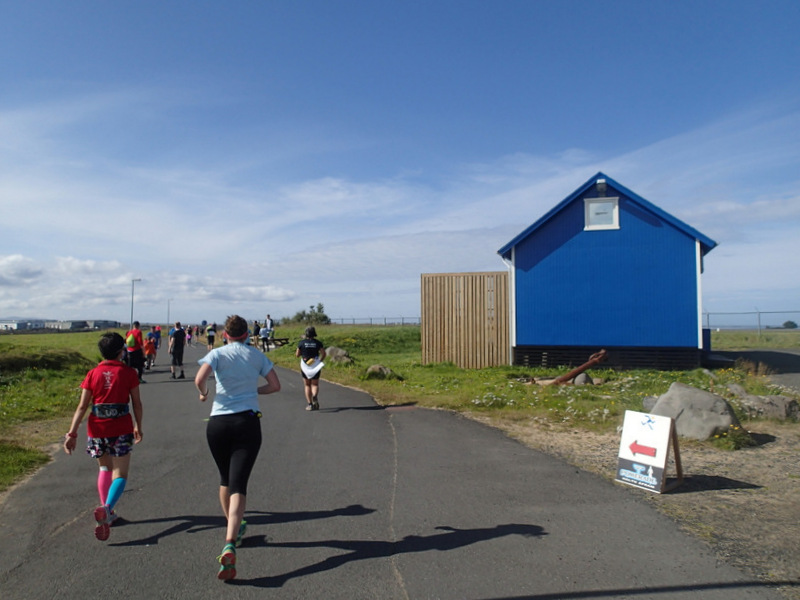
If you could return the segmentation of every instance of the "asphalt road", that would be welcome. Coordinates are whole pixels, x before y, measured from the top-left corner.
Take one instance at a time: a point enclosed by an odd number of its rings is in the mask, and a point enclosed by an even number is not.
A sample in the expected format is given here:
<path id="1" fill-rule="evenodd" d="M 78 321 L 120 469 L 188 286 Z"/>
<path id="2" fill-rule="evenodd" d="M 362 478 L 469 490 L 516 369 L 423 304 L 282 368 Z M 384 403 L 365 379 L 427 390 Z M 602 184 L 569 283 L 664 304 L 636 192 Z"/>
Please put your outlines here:
<path id="1" fill-rule="evenodd" d="M 262 400 L 264 443 L 249 489 L 247 520 L 251 524 L 238 557 L 238 578 L 227 584 L 215 579 L 225 526 L 217 500 L 218 480 L 203 434 L 210 406 L 199 403 L 191 380 L 203 348 L 187 350 L 189 380 L 169 380 L 165 353 L 142 389 L 145 414 L 144 442 L 135 447 L 127 491 L 117 507 L 125 522 L 113 527 L 107 543 L 95 540 L 92 511 L 96 504 L 96 465 L 86 454 L 57 454 L 54 461 L 10 494 L 0 509 L 0 596 L 3 600 L 124 598 L 449 599 L 583 599 L 590 598 L 687 599 L 778 599 L 774 590 L 717 560 L 706 546 L 680 532 L 675 524 L 652 509 L 640 490 L 614 484 L 515 442 L 500 432 L 449 412 L 403 407 L 381 409 L 364 393 L 322 382 L 319 412 L 305 412 L 300 375 L 279 369 L 283 390 Z"/>

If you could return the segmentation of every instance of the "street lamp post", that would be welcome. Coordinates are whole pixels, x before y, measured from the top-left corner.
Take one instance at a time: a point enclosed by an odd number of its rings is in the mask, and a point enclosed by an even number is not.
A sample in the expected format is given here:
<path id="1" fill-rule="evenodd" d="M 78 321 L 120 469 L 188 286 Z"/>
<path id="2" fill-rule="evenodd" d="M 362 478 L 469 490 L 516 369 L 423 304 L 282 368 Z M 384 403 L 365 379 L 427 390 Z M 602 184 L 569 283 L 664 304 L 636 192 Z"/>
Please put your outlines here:
<path id="1" fill-rule="evenodd" d="M 170 324 L 171 323 L 170 318 L 170 302 L 172 301 L 172 297 L 167 300 L 167 321 L 166 321 L 168 328 Z"/>
<path id="2" fill-rule="evenodd" d="M 133 329 L 134 303 L 134 296 L 135 282 L 141 282 L 142 280 L 141 278 L 131 279 L 131 304 L 130 325 L 130 329 Z"/>

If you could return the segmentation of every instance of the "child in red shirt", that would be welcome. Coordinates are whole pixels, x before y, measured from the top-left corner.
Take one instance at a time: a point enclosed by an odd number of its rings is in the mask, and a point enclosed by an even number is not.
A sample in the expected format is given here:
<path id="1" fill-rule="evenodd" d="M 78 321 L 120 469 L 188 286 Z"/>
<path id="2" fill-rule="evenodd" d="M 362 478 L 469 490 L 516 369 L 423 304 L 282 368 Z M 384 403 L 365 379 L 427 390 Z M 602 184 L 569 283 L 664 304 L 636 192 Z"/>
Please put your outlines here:
<path id="1" fill-rule="evenodd" d="M 156 347 L 154 338 L 148 337 L 144 344 L 145 364 L 145 369 L 149 370 L 153 365 L 155 360 L 156 354 Z"/>
<path id="2" fill-rule="evenodd" d="M 82 394 L 64 443 L 64 451 L 71 455 L 77 444 L 77 431 L 86 412 L 92 406 L 87 423 L 87 453 L 98 460 L 99 470 L 97 485 L 101 504 L 93 513 L 96 521 L 95 536 L 101 541 L 109 538 L 110 524 L 116 517 L 113 509 L 125 489 L 129 468 L 131 447 L 142 440 L 142 407 L 139 390 L 139 378 L 135 369 L 127 366 L 121 361 L 125 346 L 125 339 L 117 333 L 105 333 L 97 345 L 104 359 L 98 366 L 89 371 L 81 385 Z M 130 413 L 131 406 L 133 410 L 133 420 Z"/>

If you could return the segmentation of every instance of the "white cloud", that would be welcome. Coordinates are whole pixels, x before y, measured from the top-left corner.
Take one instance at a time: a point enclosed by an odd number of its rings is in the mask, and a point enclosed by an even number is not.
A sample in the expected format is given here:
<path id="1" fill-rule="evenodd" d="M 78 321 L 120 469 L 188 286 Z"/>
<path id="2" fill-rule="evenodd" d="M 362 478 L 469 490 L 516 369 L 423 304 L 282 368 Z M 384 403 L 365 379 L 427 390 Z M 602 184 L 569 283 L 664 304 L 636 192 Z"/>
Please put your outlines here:
<path id="1" fill-rule="evenodd" d="M 16 286 L 25 284 L 35 280 L 41 276 L 43 271 L 35 261 L 18 254 L 6 256 L 0 256 L 0 286 Z"/>
<path id="2" fill-rule="evenodd" d="M 506 268 L 495 252 L 599 170 L 721 243 L 707 258 L 704 283 L 708 306 L 724 311 L 737 304 L 784 305 L 798 301 L 797 286 L 788 274 L 798 272 L 800 199 L 797 195 L 800 113 L 795 107 L 768 106 L 735 115 L 620 156 L 594 157 L 578 149 L 543 157 L 514 153 L 484 164 L 465 164 L 424 185 L 407 172 L 401 177 L 358 181 L 335 175 L 296 181 L 242 178 L 259 161 L 204 151 L 202 161 L 193 165 L 193 156 L 156 152 L 159 158 L 134 160 L 122 154 L 104 156 L 105 143 L 75 135 L 75 131 L 99 121 L 119 122 L 120 114 L 132 108 L 140 120 L 163 121 L 175 98 L 159 108 L 154 93 L 112 94 L 0 113 L 0 204 L 6 217 L 0 228 L 0 315 L 61 318 L 129 318 L 131 278 L 143 278 L 136 286 L 137 318 L 143 321 L 163 319 L 170 299 L 172 315 L 184 321 L 219 320 L 234 310 L 250 316 L 287 315 L 322 301 L 331 316 L 418 315 L 420 273 L 499 270 Z"/>

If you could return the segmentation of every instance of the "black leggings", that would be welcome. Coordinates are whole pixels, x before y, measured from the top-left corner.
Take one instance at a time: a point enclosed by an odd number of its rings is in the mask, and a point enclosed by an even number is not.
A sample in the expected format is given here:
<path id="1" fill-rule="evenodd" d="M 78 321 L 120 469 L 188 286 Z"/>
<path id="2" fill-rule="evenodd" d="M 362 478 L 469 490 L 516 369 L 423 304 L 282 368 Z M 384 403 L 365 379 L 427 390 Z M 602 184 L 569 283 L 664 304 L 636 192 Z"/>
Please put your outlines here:
<path id="1" fill-rule="evenodd" d="M 259 452 L 262 440 L 260 417 L 250 411 L 235 414 L 214 416 L 209 419 L 207 427 L 207 438 L 210 449 L 220 474 L 220 486 L 227 487 L 230 494 L 240 493 L 246 495 L 249 478 Z"/>
<path id="2" fill-rule="evenodd" d="M 137 372 L 140 380 L 142 379 L 144 367 L 144 353 L 141 348 L 134 350 L 129 350 L 127 356 L 128 354 L 128 363 L 130 367 L 134 368 Z"/>

